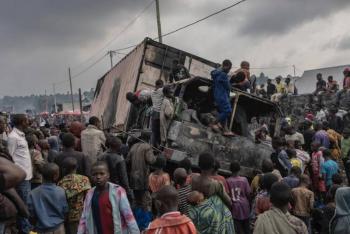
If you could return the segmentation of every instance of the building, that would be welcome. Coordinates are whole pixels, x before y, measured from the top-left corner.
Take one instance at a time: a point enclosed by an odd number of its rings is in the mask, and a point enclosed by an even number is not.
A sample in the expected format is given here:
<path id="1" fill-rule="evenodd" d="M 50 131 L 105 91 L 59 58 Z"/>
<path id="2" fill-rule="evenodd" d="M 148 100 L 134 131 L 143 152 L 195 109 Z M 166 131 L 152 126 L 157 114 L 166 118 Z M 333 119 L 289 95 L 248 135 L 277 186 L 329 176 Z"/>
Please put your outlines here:
<path id="1" fill-rule="evenodd" d="M 299 94 L 311 93 L 315 91 L 316 87 L 316 81 L 317 83 L 316 75 L 320 72 L 323 76 L 323 80 L 327 81 L 328 76 L 333 76 L 333 79 L 337 81 L 339 85 L 340 88 L 342 88 L 342 84 L 344 76 L 343 77 L 343 72 L 346 67 L 350 67 L 350 65 L 341 65 L 343 66 L 339 66 L 308 70 L 304 71 L 304 72 L 301 78 L 296 80 L 295 83 L 296 86 Z"/>

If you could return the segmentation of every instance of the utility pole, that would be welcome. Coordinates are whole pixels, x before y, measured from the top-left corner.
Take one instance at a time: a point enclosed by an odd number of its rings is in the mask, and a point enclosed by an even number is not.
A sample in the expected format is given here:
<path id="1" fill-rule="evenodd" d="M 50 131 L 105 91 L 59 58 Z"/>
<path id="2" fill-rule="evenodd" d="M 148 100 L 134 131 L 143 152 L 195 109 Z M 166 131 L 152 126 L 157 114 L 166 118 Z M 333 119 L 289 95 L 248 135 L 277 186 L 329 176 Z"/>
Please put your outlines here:
<path id="1" fill-rule="evenodd" d="M 296 68 L 294 64 L 293 66 L 294 78 L 296 75 Z"/>
<path id="2" fill-rule="evenodd" d="M 156 8 L 157 20 L 158 36 L 158 39 L 161 44 L 162 42 L 162 34 L 161 27 L 160 12 L 159 0 L 155 0 L 156 4 Z"/>
<path id="3" fill-rule="evenodd" d="M 108 51 L 108 53 L 110 57 L 111 70 L 113 67 L 113 54 L 116 52 L 112 51 Z"/>
<path id="4" fill-rule="evenodd" d="M 45 88 L 45 112 L 49 111 L 48 110 L 48 103 L 47 92 Z"/>
<path id="5" fill-rule="evenodd" d="M 70 88 L 71 95 L 72 109 L 74 113 L 74 106 L 73 91 L 72 86 L 71 71 L 69 66 L 68 71 L 69 76 Z"/>
<path id="6" fill-rule="evenodd" d="M 79 100 L 80 110 L 80 114 L 81 122 L 83 122 L 83 110 L 82 101 L 81 88 L 79 88 L 78 92 L 79 90 Z"/>
<path id="7" fill-rule="evenodd" d="M 55 83 L 53 83 L 53 88 L 54 102 L 54 112 L 57 113 L 57 109 L 56 94 L 55 87 Z"/>

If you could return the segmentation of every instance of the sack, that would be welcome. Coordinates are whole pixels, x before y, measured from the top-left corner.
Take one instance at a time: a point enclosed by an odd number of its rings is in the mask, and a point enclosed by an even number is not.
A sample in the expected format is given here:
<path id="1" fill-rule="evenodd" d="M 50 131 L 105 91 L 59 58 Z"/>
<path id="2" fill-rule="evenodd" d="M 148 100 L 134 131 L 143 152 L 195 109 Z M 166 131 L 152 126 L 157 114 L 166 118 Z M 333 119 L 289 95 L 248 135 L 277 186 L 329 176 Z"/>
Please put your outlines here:
<path id="1" fill-rule="evenodd" d="M 4 221 L 8 220 L 17 216 L 17 209 L 15 205 L 8 197 L 1 193 L 0 194 L 0 221 Z"/>

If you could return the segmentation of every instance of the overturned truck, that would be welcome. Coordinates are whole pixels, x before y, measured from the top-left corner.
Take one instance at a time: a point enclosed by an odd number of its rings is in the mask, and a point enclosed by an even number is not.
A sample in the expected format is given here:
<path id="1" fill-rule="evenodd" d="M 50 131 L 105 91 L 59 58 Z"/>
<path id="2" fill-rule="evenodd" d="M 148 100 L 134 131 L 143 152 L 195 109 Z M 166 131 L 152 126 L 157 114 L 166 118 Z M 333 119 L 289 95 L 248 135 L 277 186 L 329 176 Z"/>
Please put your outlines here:
<path id="1" fill-rule="evenodd" d="M 259 168 L 263 159 L 270 157 L 272 150 L 271 145 L 255 142 L 254 133 L 263 123 L 267 125 L 272 135 L 279 132 L 279 123 L 282 113 L 277 105 L 269 101 L 235 89 L 231 93 L 233 110 L 228 125 L 238 136 L 232 137 L 226 137 L 212 131 L 208 124 L 215 119 L 216 109 L 212 94 L 212 81 L 209 73 L 218 66 L 213 62 L 147 38 L 127 55 L 98 81 L 92 106 L 91 114 L 101 118 L 105 129 L 115 128 L 120 131 L 137 135 L 142 132 L 150 131 L 150 115 L 151 107 L 145 103 L 142 111 L 135 117 L 133 107 L 126 99 L 126 93 L 144 89 L 153 90 L 156 79 L 161 79 L 167 82 L 172 68 L 173 60 L 177 60 L 189 70 L 190 78 L 173 83 L 175 98 L 175 114 L 168 130 L 167 142 L 163 153 L 171 162 L 177 162 L 188 157 L 196 167 L 198 161 L 198 157 L 201 152 L 212 152 L 221 164 L 222 172 L 227 174 L 231 161 L 236 160 L 240 161 L 243 169 L 242 173 L 249 176 L 255 168 Z"/>

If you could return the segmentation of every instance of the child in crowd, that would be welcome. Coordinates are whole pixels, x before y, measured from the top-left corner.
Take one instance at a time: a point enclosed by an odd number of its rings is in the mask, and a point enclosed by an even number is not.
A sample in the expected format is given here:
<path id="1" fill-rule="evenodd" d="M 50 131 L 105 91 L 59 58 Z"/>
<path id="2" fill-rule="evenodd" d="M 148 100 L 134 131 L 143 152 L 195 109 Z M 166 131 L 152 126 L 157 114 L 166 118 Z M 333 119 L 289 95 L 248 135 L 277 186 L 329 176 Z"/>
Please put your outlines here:
<path id="1" fill-rule="evenodd" d="M 48 156 L 50 148 L 50 146 L 47 139 L 42 139 L 38 141 L 38 144 L 41 150 L 41 153 L 44 160 L 45 161 L 47 162 L 48 160 Z"/>
<path id="2" fill-rule="evenodd" d="M 272 161 L 268 159 L 263 159 L 261 167 L 262 173 L 256 175 L 253 179 L 251 183 L 252 194 L 254 198 L 256 194 L 261 191 L 261 186 L 260 188 L 261 182 L 261 178 L 262 178 L 264 174 L 269 173 L 276 175 L 279 181 L 283 178 L 282 177 L 278 170 L 274 169 L 274 165 Z"/>
<path id="3" fill-rule="evenodd" d="M 339 167 L 337 163 L 333 160 L 332 161 L 331 151 L 327 149 L 323 151 L 323 156 L 325 161 L 322 165 L 322 174 L 326 184 L 327 191 L 329 190 L 333 183 L 332 180 L 333 175 L 337 174 L 339 171 Z"/>
<path id="4" fill-rule="evenodd" d="M 58 186 L 62 187 L 65 191 L 66 197 L 68 202 L 69 208 L 67 223 L 66 228 L 69 229 L 65 231 L 70 234 L 74 234 L 77 233 L 80 218 L 83 210 L 84 204 L 84 199 L 87 192 L 91 187 L 90 184 L 89 179 L 85 176 L 80 175 L 76 173 L 77 167 L 77 161 L 75 158 L 69 157 L 63 160 L 62 164 L 66 175 L 58 182 Z"/>
<path id="5" fill-rule="evenodd" d="M 247 178 L 239 176 L 238 174 L 240 170 L 240 163 L 237 161 L 233 161 L 230 166 L 230 169 L 233 175 L 227 179 L 227 183 L 229 188 L 229 193 L 231 197 L 232 201 L 232 206 L 231 210 L 235 225 L 235 229 L 237 233 L 248 234 L 250 233 L 249 216 L 250 212 L 250 206 L 249 202 L 251 195 L 251 190 Z"/>
<path id="6" fill-rule="evenodd" d="M 331 189 L 329 191 L 328 195 L 326 199 L 327 202 L 325 207 L 322 208 L 322 217 L 321 221 L 322 233 L 325 233 L 329 231 L 329 225 L 331 221 L 331 220 L 334 216 L 335 211 L 336 207 L 335 200 L 336 191 L 342 187 L 339 185 L 333 185 Z"/>
<path id="7" fill-rule="evenodd" d="M 257 216 L 260 214 L 261 214 L 270 209 L 271 205 L 270 198 L 270 191 L 272 184 L 278 181 L 278 180 L 277 176 L 271 173 L 266 173 L 262 178 L 260 186 L 262 189 L 262 191 L 257 195 L 255 203 L 255 216 Z"/>
<path id="8" fill-rule="evenodd" d="M 285 146 L 284 137 L 283 139 L 280 137 L 274 137 L 272 141 L 272 146 L 274 150 L 274 151 L 271 155 L 271 159 L 274 164 L 274 167 L 279 170 L 279 171 L 283 177 L 287 176 L 292 166 L 289 160 L 289 158 L 285 150 Z"/>
<path id="9" fill-rule="evenodd" d="M 25 137 L 28 143 L 29 150 L 31 157 L 33 169 L 33 177 L 31 180 L 31 188 L 32 190 L 37 187 L 41 185 L 43 180 L 41 172 L 40 172 L 45 162 L 40 151 L 36 149 L 36 147 L 38 143 L 38 139 L 36 135 L 34 134 L 29 134 Z"/>
<path id="10" fill-rule="evenodd" d="M 29 202 L 28 206 L 31 216 L 31 217 L 35 224 L 35 231 L 39 233 L 46 233 L 65 234 L 64 222 L 66 215 L 68 212 L 68 206 L 64 190 L 60 187 L 55 184 L 59 177 L 59 168 L 56 164 L 52 163 L 48 163 L 42 168 L 43 184 L 32 190 L 29 196 Z"/>
<path id="11" fill-rule="evenodd" d="M 188 203 L 192 206 L 196 206 L 200 204 L 205 200 L 204 195 L 204 194 L 198 191 L 193 191 L 189 193 L 188 198 Z"/>
<path id="12" fill-rule="evenodd" d="M 300 141 L 295 141 L 295 149 L 297 158 L 301 160 L 302 162 L 302 173 L 304 173 L 306 167 L 309 163 L 310 161 L 310 157 L 309 153 L 304 150 L 303 149 L 301 144 Z"/>
<path id="13" fill-rule="evenodd" d="M 192 170 L 192 164 L 190 159 L 186 157 L 185 159 L 184 157 L 184 159 L 180 161 L 179 166 L 180 168 L 184 168 L 186 170 L 187 174 L 188 175 L 186 180 L 186 184 L 190 184 L 192 181 L 192 177 L 200 174 L 198 173 L 193 173 Z"/>
<path id="14" fill-rule="evenodd" d="M 184 234 L 197 234 L 197 231 L 192 221 L 186 216 L 177 211 L 178 203 L 178 199 L 179 199 L 177 190 L 173 186 L 165 185 L 158 192 L 154 194 L 154 198 L 155 204 L 157 211 L 161 216 L 151 222 L 149 226 L 145 232 L 145 234 L 171 234 L 175 233 Z"/>
<path id="15" fill-rule="evenodd" d="M 314 193 L 308 189 L 310 185 L 310 178 L 306 175 L 302 175 L 300 178 L 300 185 L 297 187 L 292 189 L 291 194 L 292 192 L 292 211 L 293 215 L 294 215 L 302 220 L 308 228 L 309 232 L 311 231 L 310 220 L 311 214 L 312 208 L 313 210 L 314 197 Z"/>
<path id="16" fill-rule="evenodd" d="M 303 164 L 301 160 L 298 157 L 297 159 L 297 154 L 295 149 L 287 149 L 286 152 L 289 158 L 290 162 L 292 166 L 299 167 L 301 169 L 303 168 Z"/>
<path id="17" fill-rule="evenodd" d="M 282 182 L 278 182 L 273 184 L 270 191 L 270 198 L 272 205 L 271 209 L 262 214 L 258 216 L 254 230 L 253 234 L 307 234 L 308 232 L 306 225 L 299 219 L 295 217 L 288 212 L 289 205 L 291 198 L 291 191 L 288 185 Z"/>
<path id="18" fill-rule="evenodd" d="M 283 178 L 282 181 L 283 182 L 287 184 L 288 184 L 291 189 L 296 188 L 299 184 L 299 178 L 302 173 L 301 172 L 301 168 L 297 166 L 293 166 L 290 171 L 290 172 L 288 176 Z"/>
<path id="19" fill-rule="evenodd" d="M 188 194 L 192 191 L 192 187 L 191 184 L 186 184 L 187 174 L 186 170 L 183 168 L 177 168 L 174 172 L 173 176 L 174 178 L 174 184 L 177 189 L 178 193 L 179 200 L 178 209 L 182 214 L 188 215 L 188 213 L 189 205 L 187 200 Z"/>
<path id="20" fill-rule="evenodd" d="M 222 176 L 218 174 L 218 172 L 221 166 L 219 161 L 216 159 L 215 158 L 214 169 L 212 173 L 211 178 L 219 182 L 224 186 L 225 190 L 226 193 L 229 194 L 229 190 L 225 177 Z"/>
<path id="21" fill-rule="evenodd" d="M 322 166 L 324 162 L 323 154 L 321 150 L 320 149 L 320 143 L 316 141 L 313 141 L 311 145 L 312 154 L 311 158 L 312 178 L 312 184 L 313 190 L 318 198 L 318 200 L 323 197 L 322 195 L 326 190 L 324 181 L 322 175 Z"/>
<path id="22" fill-rule="evenodd" d="M 108 182 L 109 176 L 108 165 L 104 162 L 98 161 L 93 166 L 91 171 L 92 176 L 92 180 L 96 186 L 89 190 L 85 198 L 83 212 L 79 223 L 78 234 L 99 233 L 128 233 L 135 234 L 140 232 L 134 217 L 124 189 L 118 185 Z"/>
<path id="23" fill-rule="evenodd" d="M 168 173 L 164 172 L 164 168 L 166 167 L 166 160 L 164 157 L 160 156 L 158 158 L 157 156 L 156 162 L 152 165 L 155 167 L 155 171 L 150 174 L 149 177 L 149 187 L 152 193 L 154 193 L 160 190 L 163 186 L 168 185 L 170 185 L 170 177 Z"/>

